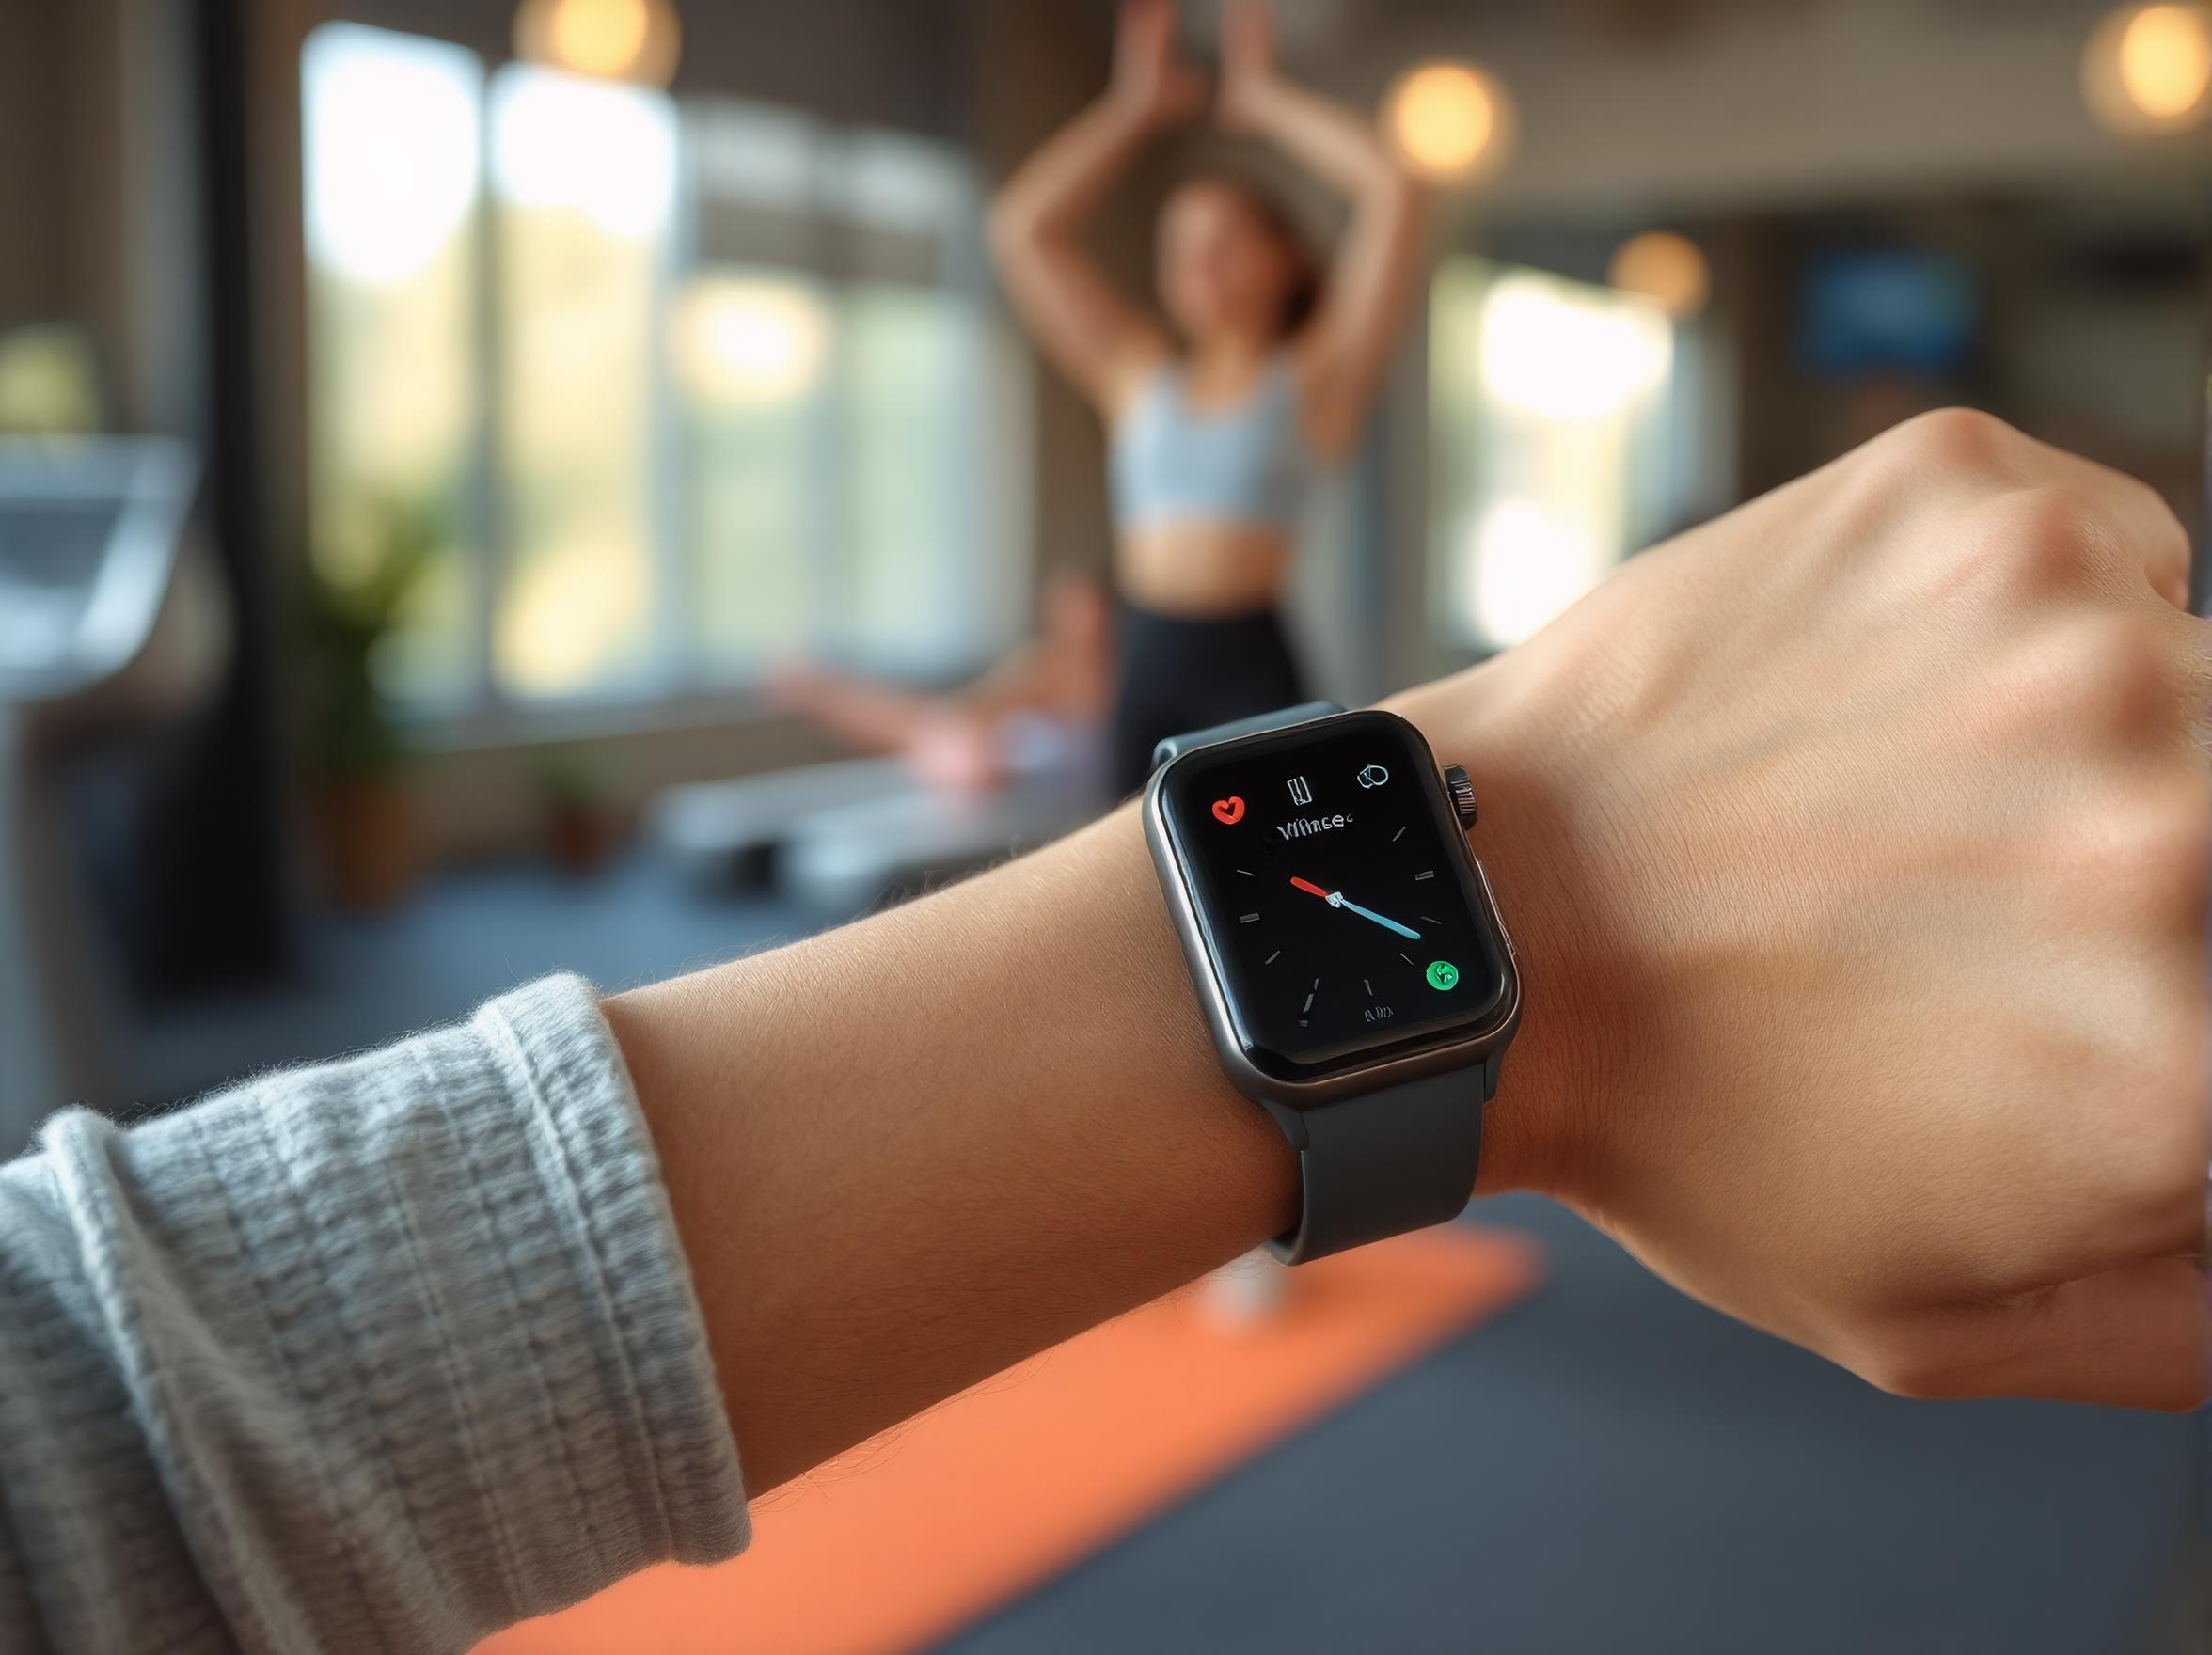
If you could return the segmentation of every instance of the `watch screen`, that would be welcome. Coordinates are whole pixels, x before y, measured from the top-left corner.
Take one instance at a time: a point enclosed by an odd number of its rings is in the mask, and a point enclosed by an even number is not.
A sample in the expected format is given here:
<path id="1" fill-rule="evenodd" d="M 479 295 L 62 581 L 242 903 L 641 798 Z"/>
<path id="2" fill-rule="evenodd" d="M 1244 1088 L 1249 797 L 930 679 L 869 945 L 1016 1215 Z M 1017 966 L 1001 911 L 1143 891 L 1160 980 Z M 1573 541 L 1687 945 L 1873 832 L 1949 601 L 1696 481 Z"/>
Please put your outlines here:
<path id="1" fill-rule="evenodd" d="M 1188 874 L 1194 903 L 1239 1039 L 1258 1066 L 1291 1077 L 1373 1057 L 1379 1048 L 1433 1043 L 1488 1020 L 1506 991 L 1503 947 L 1424 744 L 1396 717 L 1373 713 L 1333 721 L 1324 732 L 1282 736 L 1186 760 L 1163 782 L 1160 806 Z"/>

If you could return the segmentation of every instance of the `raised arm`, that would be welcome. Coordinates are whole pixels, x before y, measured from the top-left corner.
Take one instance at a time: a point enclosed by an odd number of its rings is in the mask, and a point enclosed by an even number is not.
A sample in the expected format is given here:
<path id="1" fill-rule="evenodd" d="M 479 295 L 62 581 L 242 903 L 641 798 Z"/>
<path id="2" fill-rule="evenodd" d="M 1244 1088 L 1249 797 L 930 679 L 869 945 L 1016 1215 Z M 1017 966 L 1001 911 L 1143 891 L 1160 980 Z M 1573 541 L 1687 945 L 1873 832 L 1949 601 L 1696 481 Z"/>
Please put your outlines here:
<path id="1" fill-rule="evenodd" d="M 1114 79 L 1107 92 L 1049 140 L 1003 188 L 990 213 L 990 244 L 1005 287 L 1040 350 L 1111 418 L 1147 370 L 1168 354 L 1169 343 L 1158 326 L 1109 279 L 1082 244 L 1082 233 L 1137 150 L 1158 131 L 1197 114 L 1205 100 L 1205 84 L 1176 54 L 1177 13 L 1171 0 L 1127 0 L 1120 13 Z"/>
<path id="2" fill-rule="evenodd" d="M 1641 560 L 1525 647 L 1394 702 L 1484 790 L 1475 843 L 1514 932 L 1530 1001 L 1485 1128 L 1482 1186 L 1540 1188 L 1572 1202 L 1690 1293 L 1909 1394 L 2042 1395 L 2182 1408 L 2207 1392 L 2203 1240 L 2205 879 L 2212 793 L 2188 729 L 2205 696 L 2204 628 L 2175 607 L 2187 541 L 2151 491 L 1972 415 L 1927 419 Z M 659 1145 L 748 1474 L 764 1489 L 1019 1358 L 1283 1231 L 1296 1207 L 1296 1166 L 1279 1131 L 1225 1084 L 1197 1012 L 1130 809 L 968 885 L 814 942 L 617 1001 L 608 1008 Z M 1715 592 L 1739 623 L 1710 626 Z"/>
<path id="3" fill-rule="evenodd" d="M 0 1619 L 10 1651 L 136 1647 L 453 1650 L 656 1560 L 723 1557 L 746 1539 L 745 1488 L 758 1494 L 971 1382 L 1286 1230 L 1298 1207 L 1297 1160 L 1275 1125 L 1228 1088 L 1211 1051 L 1129 809 L 1055 846 L 861 925 L 606 1002 L 558 980 L 379 1054 L 291 1072 L 127 1131 L 79 1111 L 0 1178 Z M 1482 1188 L 1535 1187 L 1569 1201 L 1686 1291 L 1908 1395 L 2028 1395 L 2179 1409 L 2204 1398 L 2205 929 L 2212 795 L 2196 730 L 2208 696 L 2205 626 L 2184 613 L 2188 538 L 2151 491 L 1974 415 L 1935 415 L 1635 562 L 1525 647 L 1395 702 L 1483 792 L 1474 842 L 1513 926 L 1529 1000 L 1485 1133 Z"/>
<path id="4" fill-rule="evenodd" d="M 1393 347 L 1421 260 L 1423 221 L 1420 188 L 1365 121 L 1351 111 L 1284 80 L 1275 67 L 1272 15 L 1266 0 L 1230 0 L 1224 14 L 1219 116 L 1223 126 L 1269 140 L 1352 200 L 1352 218 L 1331 264 L 1320 305 L 1296 345 L 1304 375 L 1306 427 L 1312 441 L 1322 452 L 1339 456 L 1355 445 Z"/>

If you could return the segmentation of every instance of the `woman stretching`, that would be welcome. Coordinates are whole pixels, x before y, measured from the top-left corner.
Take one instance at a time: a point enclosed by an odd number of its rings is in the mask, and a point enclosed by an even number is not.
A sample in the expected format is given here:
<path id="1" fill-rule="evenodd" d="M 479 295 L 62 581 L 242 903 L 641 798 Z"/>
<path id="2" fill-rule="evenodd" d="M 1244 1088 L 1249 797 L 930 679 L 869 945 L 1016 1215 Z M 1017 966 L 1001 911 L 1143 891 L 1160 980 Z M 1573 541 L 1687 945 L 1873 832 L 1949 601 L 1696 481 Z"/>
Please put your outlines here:
<path id="1" fill-rule="evenodd" d="M 1184 181 L 1164 205 L 1158 234 L 1158 285 L 1173 337 L 1114 287 L 1082 248 L 1080 232 L 1146 141 L 1205 109 L 1207 82 L 1177 56 L 1173 0 L 1125 0 L 1109 91 L 1041 148 L 1002 192 L 992 213 L 992 242 L 1008 291 L 1042 350 L 1091 400 L 1110 428 L 1118 582 L 1123 602 L 1111 758 L 1117 788 L 1142 783 L 1159 738 L 1305 700 L 1277 612 L 1307 484 L 1354 448 L 1391 348 L 1419 255 L 1419 191 L 1359 117 L 1282 80 L 1274 65 L 1271 19 L 1262 0 L 1231 0 L 1224 18 L 1222 78 L 1212 106 L 1222 127 L 1268 139 L 1353 199 L 1352 222 L 1326 278 L 1285 212 L 1249 183 L 1211 173 Z"/>

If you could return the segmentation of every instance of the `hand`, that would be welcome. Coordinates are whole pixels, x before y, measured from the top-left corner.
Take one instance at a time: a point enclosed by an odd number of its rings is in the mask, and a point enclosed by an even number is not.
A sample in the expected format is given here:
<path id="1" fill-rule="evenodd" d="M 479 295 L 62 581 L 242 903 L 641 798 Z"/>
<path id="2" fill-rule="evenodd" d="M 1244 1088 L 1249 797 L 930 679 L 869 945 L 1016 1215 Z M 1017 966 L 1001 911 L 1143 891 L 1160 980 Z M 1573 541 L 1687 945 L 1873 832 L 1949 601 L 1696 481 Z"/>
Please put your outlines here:
<path id="1" fill-rule="evenodd" d="M 1222 74 L 1216 104 L 1216 120 L 1224 130 L 1250 133 L 1259 125 L 1267 97 L 1278 85 L 1272 12 L 1268 0 L 1225 0 L 1222 29 Z"/>
<path id="2" fill-rule="evenodd" d="M 2205 627 L 2182 611 L 2188 547 L 2170 511 L 2143 485 L 2045 447 L 1985 417 L 1953 410 L 1913 421 L 1813 475 L 1637 560 L 1525 646 L 1469 674 L 1400 698 L 1446 762 L 1465 763 L 1484 796 L 1476 841 L 1522 946 L 1529 1008 L 1493 1114 L 1496 1177 L 1556 1192 L 1685 1291 L 1908 1395 L 2014 1394 L 2183 1408 L 2205 1397 L 2206 893 L 2212 796 L 2196 727 L 2206 706 Z"/>
<path id="3" fill-rule="evenodd" d="M 1193 118 L 1206 103 L 1207 83 L 1177 55 L 1177 11 L 1173 0 L 1124 0 L 1118 18 L 1116 46 L 1111 93 L 1112 98 L 1146 127 L 1165 127 Z"/>

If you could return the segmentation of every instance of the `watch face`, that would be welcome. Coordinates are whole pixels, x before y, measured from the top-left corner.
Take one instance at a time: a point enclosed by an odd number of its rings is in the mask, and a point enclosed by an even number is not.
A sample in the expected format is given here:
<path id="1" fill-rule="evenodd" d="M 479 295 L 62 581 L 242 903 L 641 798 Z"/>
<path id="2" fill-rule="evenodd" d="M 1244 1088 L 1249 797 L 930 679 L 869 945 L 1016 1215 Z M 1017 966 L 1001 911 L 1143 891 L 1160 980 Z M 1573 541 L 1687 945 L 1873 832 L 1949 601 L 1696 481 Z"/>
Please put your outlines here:
<path id="1" fill-rule="evenodd" d="M 1411 727 L 1386 714 L 1354 714 L 1309 733 L 1295 729 L 1217 753 L 1203 750 L 1177 764 L 1161 783 L 1160 811 L 1177 849 L 1238 1039 L 1258 1068 L 1288 1079 L 1312 1078 L 1477 1032 L 1493 1017 L 1508 989 L 1504 944 L 1424 744 Z"/>

